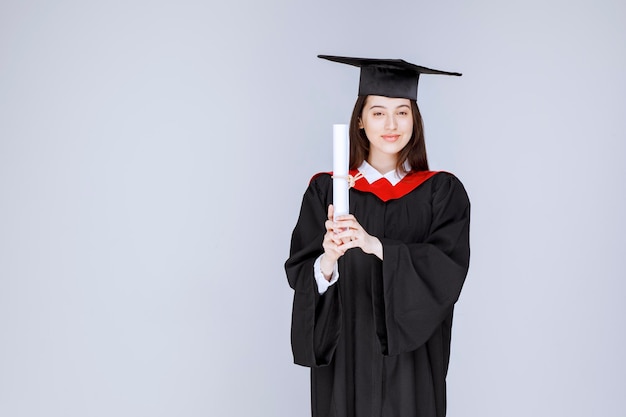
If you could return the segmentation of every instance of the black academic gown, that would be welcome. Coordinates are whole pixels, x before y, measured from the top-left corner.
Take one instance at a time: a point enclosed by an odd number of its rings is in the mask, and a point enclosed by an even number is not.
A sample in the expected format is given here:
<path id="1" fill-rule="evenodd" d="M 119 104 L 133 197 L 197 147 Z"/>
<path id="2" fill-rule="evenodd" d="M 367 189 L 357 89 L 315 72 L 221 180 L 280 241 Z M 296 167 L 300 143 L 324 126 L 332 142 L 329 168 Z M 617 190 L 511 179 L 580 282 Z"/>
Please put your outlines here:
<path id="1" fill-rule="evenodd" d="M 292 348 L 295 363 L 311 368 L 312 417 L 443 417 L 446 412 L 446 377 L 449 360 L 453 307 L 459 296 L 469 266 L 469 226 L 470 204 L 462 183 L 452 174 L 442 172 L 424 175 L 407 175 L 395 188 L 384 178 L 371 185 L 361 178 L 350 192 L 350 211 L 369 234 L 378 237 L 382 241 L 384 261 L 357 248 L 349 250 L 338 261 L 339 281 L 319 296 L 313 273 L 314 260 L 321 254 L 328 205 L 332 203 L 332 180 L 329 174 L 320 174 L 312 180 L 304 196 L 299 218 L 292 237 L 290 256 L 285 265 L 289 284 L 294 290 L 292 325 Z"/>

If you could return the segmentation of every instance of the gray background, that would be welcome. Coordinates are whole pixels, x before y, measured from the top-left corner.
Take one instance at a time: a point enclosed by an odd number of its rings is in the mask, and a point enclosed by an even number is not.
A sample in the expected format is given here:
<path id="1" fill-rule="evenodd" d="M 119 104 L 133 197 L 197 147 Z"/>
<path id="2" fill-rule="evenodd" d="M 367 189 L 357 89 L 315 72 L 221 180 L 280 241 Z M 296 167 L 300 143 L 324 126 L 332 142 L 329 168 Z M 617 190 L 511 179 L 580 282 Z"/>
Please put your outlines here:
<path id="1" fill-rule="evenodd" d="M 626 130 L 626 4 L 622 1 L 466 1 L 412 2 L 247 0 L 240 2 L 116 0 L 104 2 L 3 0 L 0 4 L 0 416 L 307 416 L 309 408 L 308 371 L 292 364 L 289 342 L 291 293 L 282 270 L 302 196 L 311 174 L 331 168 L 332 123 L 347 123 L 356 94 L 359 70 L 316 59 L 317 53 L 405 59 L 423 65 L 465 73 L 462 78 L 423 76 L 419 96 L 432 168 L 455 172 L 465 184 L 473 204 L 471 271 L 457 308 L 449 382 L 449 416 L 624 416 L 626 309 L 624 305 Z"/>

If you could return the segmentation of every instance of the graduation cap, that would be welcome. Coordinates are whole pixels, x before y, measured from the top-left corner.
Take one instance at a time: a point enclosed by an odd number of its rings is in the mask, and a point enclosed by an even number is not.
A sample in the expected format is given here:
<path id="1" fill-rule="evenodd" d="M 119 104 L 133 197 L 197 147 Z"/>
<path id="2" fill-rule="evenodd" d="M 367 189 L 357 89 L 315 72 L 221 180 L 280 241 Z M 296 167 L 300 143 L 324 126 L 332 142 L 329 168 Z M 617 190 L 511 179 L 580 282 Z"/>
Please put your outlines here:
<path id="1" fill-rule="evenodd" d="M 417 99 L 417 92 L 418 82 L 420 74 L 437 74 L 457 76 L 461 76 L 461 73 L 436 70 L 417 65 L 398 59 L 378 59 L 332 56 L 328 55 L 318 55 L 319 58 L 325 59 L 331 61 L 355 66 L 360 68 L 359 96 L 373 95 L 377 95 L 395 98 L 405 98 L 415 100 Z"/>

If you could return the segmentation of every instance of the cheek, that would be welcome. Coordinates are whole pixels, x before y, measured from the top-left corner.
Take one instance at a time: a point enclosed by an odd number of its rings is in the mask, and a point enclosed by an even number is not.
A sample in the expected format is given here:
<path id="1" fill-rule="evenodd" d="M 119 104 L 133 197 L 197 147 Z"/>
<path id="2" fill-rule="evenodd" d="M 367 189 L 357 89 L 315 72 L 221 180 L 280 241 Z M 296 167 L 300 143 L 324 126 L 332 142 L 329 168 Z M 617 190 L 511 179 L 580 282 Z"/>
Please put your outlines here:
<path id="1" fill-rule="evenodd" d="M 362 124 L 362 128 L 364 129 L 366 133 L 369 132 L 375 132 L 381 129 L 380 123 L 381 122 L 375 119 L 371 119 L 373 120 L 364 120 Z"/>

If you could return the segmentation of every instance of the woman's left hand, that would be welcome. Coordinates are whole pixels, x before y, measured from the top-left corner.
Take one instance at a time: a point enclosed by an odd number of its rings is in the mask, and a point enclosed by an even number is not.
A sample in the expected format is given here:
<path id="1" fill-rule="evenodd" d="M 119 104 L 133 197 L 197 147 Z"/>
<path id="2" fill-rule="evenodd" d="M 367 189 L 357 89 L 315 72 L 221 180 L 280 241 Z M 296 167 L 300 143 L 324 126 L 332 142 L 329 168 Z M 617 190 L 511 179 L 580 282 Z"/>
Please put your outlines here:
<path id="1" fill-rule="evenodd" d="M 352 214 L 337 216 L 333 224 L 333 229 L 335 233 L 335 238 L 340 239 L 343 243 L 336 248 L 344 253 L 348 250 L 357 247 L 362 249 L 364 253 L 376 255 L 379 259 L 383 260 L 383 251 L 382 244 L 378 238 L 369 234 L 359 223 Z"/>

